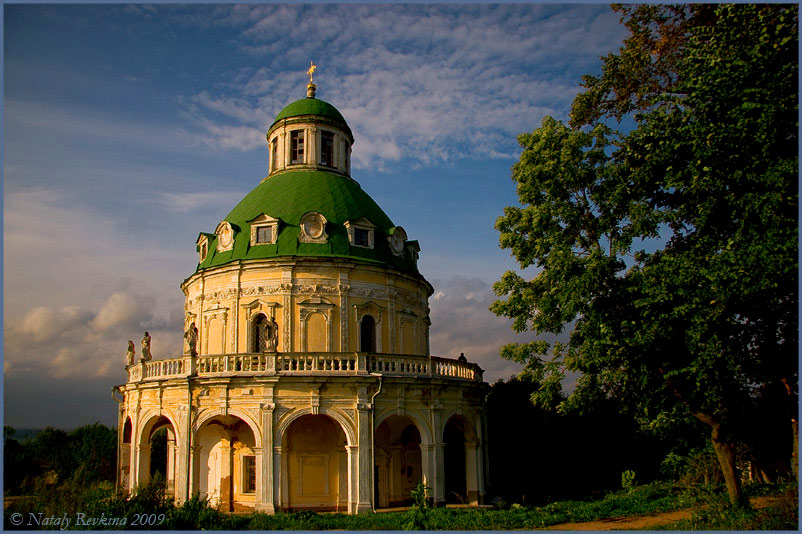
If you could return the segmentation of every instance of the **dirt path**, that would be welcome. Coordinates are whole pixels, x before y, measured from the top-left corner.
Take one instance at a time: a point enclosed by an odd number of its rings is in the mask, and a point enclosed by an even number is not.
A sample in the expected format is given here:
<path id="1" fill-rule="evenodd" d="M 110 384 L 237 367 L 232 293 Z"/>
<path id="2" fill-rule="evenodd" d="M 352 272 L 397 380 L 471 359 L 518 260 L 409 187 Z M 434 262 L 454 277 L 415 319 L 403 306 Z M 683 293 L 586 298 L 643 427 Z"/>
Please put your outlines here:
<path id="1" fill-rule="evenodd" d="M 564 523 L 547 527 L 541 530 L 603 531 L 610 530 L 640 530 L 668 524 L 681 520 L 691 518 L 691 509 L 685 509 L 670 512 L 656 513 L 638 516 L 626 516 L 587 522 Z M 782 501 L 783 497 L 758 497 L 750 499 L 752 506 L 757 509 L 776 504 Z"/>

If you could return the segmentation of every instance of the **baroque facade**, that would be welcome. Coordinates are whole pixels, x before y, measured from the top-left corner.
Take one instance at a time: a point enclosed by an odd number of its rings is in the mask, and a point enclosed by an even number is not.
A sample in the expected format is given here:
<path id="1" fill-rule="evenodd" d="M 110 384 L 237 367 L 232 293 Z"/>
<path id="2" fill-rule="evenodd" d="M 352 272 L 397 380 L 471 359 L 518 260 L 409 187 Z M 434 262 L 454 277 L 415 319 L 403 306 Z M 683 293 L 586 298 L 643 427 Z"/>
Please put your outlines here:
<path id="1" fill-rule="evenodd" d="M 181 285 L 185 298 L 185 351 L 179 358 L 152 359 L 146 338 L 138 362 L 130 345 L 126 383 L 113 389 L 119 404 L 118 486 L 129 492 L 148 482 L 158 469 L 165 475 L 168 491 L 179 503 L 198 493 L 225 511 L 314 509 L 357 513 L 409 503 L 411 489 L 423 481 L 435 506 L 449 502 L 480 503 L 483 497 L 487 469 L 484 400 L 487 388 L 477 364 L 429 355 L 429 299 L 434 289 L 417 270 L 419 248 L 350 177 L 351 130 L 337 108 L 316 98 L 311 76 L 306 98 L 284 107 L 267 132 L 269 174 L 209 233 L 201 233 L 197 239 L 198 267 Z"/>

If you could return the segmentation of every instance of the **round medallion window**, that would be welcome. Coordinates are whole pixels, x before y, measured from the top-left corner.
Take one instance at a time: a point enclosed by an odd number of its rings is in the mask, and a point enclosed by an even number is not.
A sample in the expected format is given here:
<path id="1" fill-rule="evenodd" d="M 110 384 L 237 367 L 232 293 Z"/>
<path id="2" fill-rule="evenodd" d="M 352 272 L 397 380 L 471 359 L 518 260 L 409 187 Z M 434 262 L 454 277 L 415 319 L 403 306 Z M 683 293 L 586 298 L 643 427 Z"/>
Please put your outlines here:
<path id="1" fill-rule="evenodd" d="M 320 213 L 314 212 L 309 212 L 302 217 L 300 221 L 301 233 L 299 239 L 303 242 L 325 242 L 326 238 L 325 230 L 326 220 Z"/>
<path id="2" fill-rule="evenodd" d="M 402 237 L 398 234 L 394 234 L 391 239 L 390 243 L 391 247 L 394 252 L 399 253 L 403 251 L 404 241 Z"/>
<path id="3" fill-rule="evenodd" d="M 323 226 L 322 222 L 317 218 L 310 218 L 304 221 L 303 226 L 304 233 L 308 236 L 312 238 L 318 238 L 322 235 L 323 231 Z"/>
<path id="4" fill-rule="evenodd" d="M 224 247 L 230 246 L 232 241 L 232 232 L 230 226 L 225 226 L 221 231 L 219 235 L 220 244 Z"/>
<path id="5" fill-rule="evenodd" d="M 388 237 L 388 242 L 392 253 L 399 256 L 403 254 L 404 249 L 407 237 L 405 231 L 400 227 L 396 227 L 393 231 L 392 235 Z"/>

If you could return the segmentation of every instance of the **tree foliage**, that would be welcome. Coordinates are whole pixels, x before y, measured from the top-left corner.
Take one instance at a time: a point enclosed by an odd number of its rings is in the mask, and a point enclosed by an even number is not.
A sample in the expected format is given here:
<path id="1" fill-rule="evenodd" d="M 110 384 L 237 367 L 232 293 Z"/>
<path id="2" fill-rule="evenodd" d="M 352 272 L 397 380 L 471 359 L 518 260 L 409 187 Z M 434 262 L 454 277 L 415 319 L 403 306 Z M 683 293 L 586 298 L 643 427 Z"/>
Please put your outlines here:
<path id="1" fill-rule="evenodd" d="M 798 175 L 798 10 L 796 5 L 617 6 L 630 33 L 620 53 L 604 57 L 601 77 L 584 77 L 585 91 L 575 99 L 570 127 L 548 117 L 534 133 L 518 136 L 523 152 L 512 173 L 522 207 L 507 207 L 497 222 L 502 247 L 510 249 L 522 268 L 535 267 L 538 273 L 530 280 L 508 271 L 493 288 L 501 298 L 491 308 L 496 314 L 512 318 L 514 330 L 558 333 L 570 327 L 569 342 L 550 347 L 544 342 L 504 346 L 502 356 L 522 363 L 544 384 L 535 400 L 545 404 L 559 400 L 559 385 L 566 371 L 580 372 L 577 388 L 561 405 L 563 409 L 578 408 L 611 396 L 626 401 L 644 427 L 658 431 L 690 415 L 707 425 L 734 503 L 742 499 L 734 462 L 734 442 L 749 438 L 744 418 L 764 385 L 786 383 L 793 403 L 797 397 L 798 306 Z M 614 131 L 605 122 L 630 116 L 637 126 L 627 134 Z"/>
<path id="2" fill-rule="evenodd" d="M 9 492 L 27 492 L 42 484 L 52 486 L 68 481 L 81 485 L 88 485 L 94 482 L 115 480 L 117 436 L 115 430 L 98 423 L 78 427 L 69 433 L 62 430 L 49 427 L 20 442 L 15 437 L 15 431 L 12 427 L 4 426 L 4 489 Z"/>

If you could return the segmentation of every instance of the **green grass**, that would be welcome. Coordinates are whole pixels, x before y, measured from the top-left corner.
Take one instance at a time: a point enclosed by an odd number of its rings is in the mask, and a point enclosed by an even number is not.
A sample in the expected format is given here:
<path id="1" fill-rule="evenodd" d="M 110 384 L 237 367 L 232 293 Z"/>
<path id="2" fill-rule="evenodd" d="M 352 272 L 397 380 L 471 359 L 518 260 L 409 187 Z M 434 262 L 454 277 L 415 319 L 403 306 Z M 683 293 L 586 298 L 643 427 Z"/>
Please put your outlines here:
<path id="1" fill-rule="evenodd" d="M 654 528 L 653 530 L 726 530 L 734 531 L 763 530 L 779 531 L 784 530 L 799 531 L 798 510 L 798 486 L 794 484 L 758 485 L 747 488 L 746 493 L 750 496 L 767 496 L 782 497 L 778 503 L 758 510 L 750 508 L 745 509 L 731 507 L 725 492 L 708 492 L 698 498 L 699 503 L 691 518 Z"/>
<path id="2" fill-rule="evenodd" d="M 726 506 L 726 495 L 720 487 L 714 490 L 689 492 L 667 483 L 653 483 L 634 488 L 630 491 L 617 491 L 595 501 L 562 501 L 539 507 L 514 505 L 509 509 L 462 509 L 442 508 L 422 510 L 422 525 L 428 530 L 500 530 L 541 528 L 567 522 L 581 522 L 621 516 L 630 516 L 701 506 L 690 521 L 670 525 L 670 530 L 717 529 L 746 530 L 755 525 L 771 529 L 796 528 L 796 499 L 789 497 L 787 506 L 758 511 L 730 511 Z M 352 516 L 332 513 L 320 514 L 308 511 L 270 515 L 259 513 L 231 515 L 209 508 L 203 500 L 195 498 L 177 508 L 161 500 L 157 491 L 147 490 L 129 501 L 116 497 L 108 488 L 96 487 L 81 491 L 73 487 L 67 492 L 59 492 L 13 503 L 5 512 L 4 523 L 6 529 L 13 528 L 9 521 L 10 514 L 42 511 L 48 514 L 81 511 L 87 514 L 130 518 L 125 529 L 133 529 L 130 523 L 134 513 L 163 513 L 165 518 L 163 524 L 147 527 L 148 530 L 401 530 L 409 523 L 409 512 L 392 512 Z M 762 487 L 763 494 L 777 495 L 789 492 L 788 487 Z"/>

